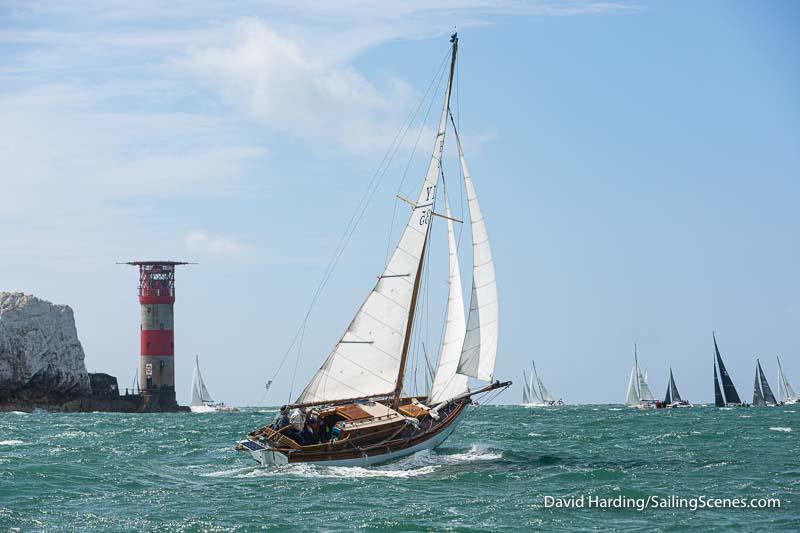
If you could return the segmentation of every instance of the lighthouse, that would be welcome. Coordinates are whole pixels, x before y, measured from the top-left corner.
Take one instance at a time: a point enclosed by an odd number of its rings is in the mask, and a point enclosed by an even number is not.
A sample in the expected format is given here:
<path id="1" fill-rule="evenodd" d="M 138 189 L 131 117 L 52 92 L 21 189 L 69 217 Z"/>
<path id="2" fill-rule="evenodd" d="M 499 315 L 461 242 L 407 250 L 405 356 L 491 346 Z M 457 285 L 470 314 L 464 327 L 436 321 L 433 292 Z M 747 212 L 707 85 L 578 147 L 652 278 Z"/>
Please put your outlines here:
<path id="1" fill-rule="evenodd" d="M 138 293 L 141 317 L 140 328 L 140 359 L 139 380 L 142 398 L 142 411 L 174 411 L 178 409 L 175 391 L 174 333 L 175 267 L 190 263 L 173 261 L 133 261 L 125 264 L 139 267 L 139 284 Z"/>

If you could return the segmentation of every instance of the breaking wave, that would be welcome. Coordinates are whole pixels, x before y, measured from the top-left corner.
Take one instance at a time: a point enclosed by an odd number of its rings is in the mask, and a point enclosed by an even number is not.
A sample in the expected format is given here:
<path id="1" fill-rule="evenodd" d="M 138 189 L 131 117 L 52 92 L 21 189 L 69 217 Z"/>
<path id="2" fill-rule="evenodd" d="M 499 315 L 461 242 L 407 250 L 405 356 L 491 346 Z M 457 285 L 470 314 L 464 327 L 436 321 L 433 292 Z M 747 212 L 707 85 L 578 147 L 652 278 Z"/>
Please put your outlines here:
<path id="1" fill-rule="evenodd" d="M 786 432 L 792 432 L 792 429 L 788 427 L 770 427 L 769 429 L 773 431 Z"/>
<path id="2" fill-rule="evenodd" d="M 24 444 L 24 442 L 20 440 L 2 440 L 4 441 L 0 441 L 0 445 L 11 446 Z"/>

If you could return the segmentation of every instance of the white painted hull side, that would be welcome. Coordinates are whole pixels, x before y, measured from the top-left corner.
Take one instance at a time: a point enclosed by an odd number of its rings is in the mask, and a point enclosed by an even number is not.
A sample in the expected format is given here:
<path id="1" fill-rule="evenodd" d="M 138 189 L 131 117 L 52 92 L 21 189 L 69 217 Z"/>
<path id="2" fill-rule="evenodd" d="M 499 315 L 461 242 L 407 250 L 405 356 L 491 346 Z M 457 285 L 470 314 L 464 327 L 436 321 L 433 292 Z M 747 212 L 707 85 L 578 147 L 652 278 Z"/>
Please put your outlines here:
<path id="1" fill-rule="evenodd" d="M 351 459 L 305 462 L 301 464 L 312 464 L 328 466 L 368 466 L 392 461 L 424 450 L 433 449 L 442 444 L 452 433 L 460 422 L 463 415 L 463 411 L 457 419 L 452 422 L 449 427 L 432 438 L 409 448 L 390 453 Z M 288 456 L 267 448 L 262 450 L 248 450 L 256 461 L 263 466 L 278 465 L 288 465 Z"/>

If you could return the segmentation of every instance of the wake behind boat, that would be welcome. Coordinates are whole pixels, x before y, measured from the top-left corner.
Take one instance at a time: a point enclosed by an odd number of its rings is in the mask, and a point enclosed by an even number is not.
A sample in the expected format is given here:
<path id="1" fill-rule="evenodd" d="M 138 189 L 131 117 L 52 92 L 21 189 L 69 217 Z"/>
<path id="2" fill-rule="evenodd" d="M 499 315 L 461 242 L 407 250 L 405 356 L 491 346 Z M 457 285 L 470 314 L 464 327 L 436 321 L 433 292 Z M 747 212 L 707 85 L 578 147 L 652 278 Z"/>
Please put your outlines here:
<path id="1" fill-rule="evenodd" d="M 402 199 L 411 206 L 411 214 L 400 239 L 382 274 L 331 353 L 292 405 L 284 406 L 275 421 L 252 432 L 237 444 L 237 450 L 249 452 L 259 464 L 317 463 L 332 465 L 360 466 L 384 462 L 439 445 L 455 430 L 473 396 L 509 386 L 510 382 L 493 381 L 498 334 L 498 307 L 495 274 L 486 226 L 449 106 L 458 46 L 457 34 L 451 36 L 450 68 L 433 153 L 417 201 Z M 431 391 L 428 396 L 403 396 L 405 373 L 423 272 L 430 242 L 430 227 L 435 216 L 445 219 L 448 225 L 449 289 L 442 346 Z M 448 117 L 453 126 L 469 211 L 472 245 L 472 290 L 468 317 L 465 317 L 453 222 L 445 195 L 445 214 L 435 212 L 438 179 L 442 172 L 441 162 Z M 468 377 L 491 383 L 473 392 L 468 389 Z"/>
<path id="2" fill-rule="evenodd" d="M 226 406 L 224 403 L 215 403 L 206 387 L 201 374 L 199 366 L 199 359 L 196 354 L 196 363 L 193 375 L 191 396 L 192 398 L 190 408 L 193 413 L 230 412 L 238 412 L 238 409 Z"/>
<path id="3" fill-rule="evenodd" d="M 551 407 L 565 405 L 562 399 L 556 400 L 544 386 L 538 374 L 534 361 L 532 361 L 531 375 L 529 380 L 523 369 L 523 392 L 522 407 Z"/>

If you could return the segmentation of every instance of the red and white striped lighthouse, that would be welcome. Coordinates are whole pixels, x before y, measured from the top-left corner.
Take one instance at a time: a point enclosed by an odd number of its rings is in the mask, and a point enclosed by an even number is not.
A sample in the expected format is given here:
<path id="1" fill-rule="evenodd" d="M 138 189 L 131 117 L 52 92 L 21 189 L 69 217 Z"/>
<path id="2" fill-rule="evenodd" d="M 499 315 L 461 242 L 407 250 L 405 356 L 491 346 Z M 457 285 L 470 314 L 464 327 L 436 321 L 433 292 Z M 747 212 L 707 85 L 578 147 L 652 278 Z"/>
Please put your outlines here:
<path id="1" fill-rule="evenodd" d="M 139 267 L 139 300 L 141 312 L 140 339 L 140 384 L 144 410 L 170 411 L 178 408 L 175 392 L 174 336 L 175 267 L 190 263 L 171 261 L 135 261 L 126 263 Z"/>

